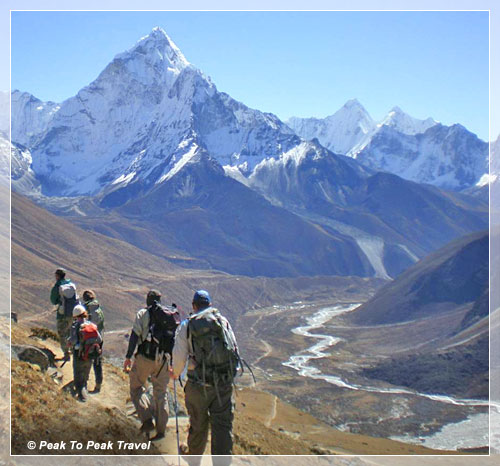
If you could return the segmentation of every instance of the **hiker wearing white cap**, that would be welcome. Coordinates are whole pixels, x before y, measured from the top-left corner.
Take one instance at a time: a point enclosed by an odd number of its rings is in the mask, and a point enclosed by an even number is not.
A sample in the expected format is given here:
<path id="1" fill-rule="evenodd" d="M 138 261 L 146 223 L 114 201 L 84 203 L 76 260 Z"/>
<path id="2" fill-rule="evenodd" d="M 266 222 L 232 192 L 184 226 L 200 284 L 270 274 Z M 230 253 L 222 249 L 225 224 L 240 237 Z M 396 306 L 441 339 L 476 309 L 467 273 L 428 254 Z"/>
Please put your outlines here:
<path id="1" fill-rule="evenodd" d="M 98 330 L 102 338 L 104 338 L 104 315 L 96 296 L 95 292 L 91 290 L 85 290 L 82 295 L 83 299 L 83 305 L 88 313 L 90 321 L 97 325 Z M 94 359 L 93 363 L 95 378 L 95 387 L 91 393 L 99 393 L 103 381 L 102 356 Z M 101 342 L 101 353 L 103 344 Z"/>
<path id="2" fill-rule="evenodd" d="M 87 384 L 93 360 L 100 357 L 102 339 L 96 325 L 88 320 L 88 314 L 83 305 L 76 305 L 73 309 L 73 317 L 74 321 L 71 327 L 70 335 L 68 341 L 73 351 L 73 364 L 74 386 L 79 401 L 86 402 L 88 394 L 87 389 Z"/>

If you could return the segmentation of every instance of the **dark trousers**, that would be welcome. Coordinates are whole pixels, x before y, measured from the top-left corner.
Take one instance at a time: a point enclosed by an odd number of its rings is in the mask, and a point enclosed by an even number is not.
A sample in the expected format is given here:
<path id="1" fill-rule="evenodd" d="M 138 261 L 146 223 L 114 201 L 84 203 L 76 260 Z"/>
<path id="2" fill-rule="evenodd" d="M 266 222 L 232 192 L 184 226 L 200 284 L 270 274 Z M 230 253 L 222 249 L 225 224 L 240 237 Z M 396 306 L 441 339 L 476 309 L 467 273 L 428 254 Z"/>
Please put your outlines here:
<path id="1" fill-rule="evenodd" d="M 87 383 L 92 365 L 92 361 L 88 359 L 84 360 L 79 357 L 79 352 L 74 350 L 73 355 L 73 370 L 75 390 L 80 393 L 83 388 L 87 386 Z"/>
<path id="2" fill-rule="evenodd" d="M 101 356 L 93 360 L 93 367 L 95 376 L 95 380 L 96 384 L 101 385 L 103 381 L 102 357 L 102 346 L 104 345 L 100 344 L 101 350 Z"/>
<path id="3" fill-rule="evenodd" d="M 223 385 L 218 387 L 217 390 L 213 387 L 204 387 L 189 380 L 184 387 L 185 395 L 186 407 L 189 413 L 190 425 L 188 436 L 188 446 L 190 455 L 203 455 L 207 441 L 209 425 L 211 429 L 211 455 L 231 455 L 233 442 L 232 433 L 233 411 L 233 402 L 232 397 L 233 389 L 233 385 Z"/>
<path id="4" fill-rule="evenodd" d="M 95 380 L 96 384 L 101 385 L 103 381 L 102 361 L 102 357 L 99 357 L 93 360 L 93 367 L 95 375 Z"/>

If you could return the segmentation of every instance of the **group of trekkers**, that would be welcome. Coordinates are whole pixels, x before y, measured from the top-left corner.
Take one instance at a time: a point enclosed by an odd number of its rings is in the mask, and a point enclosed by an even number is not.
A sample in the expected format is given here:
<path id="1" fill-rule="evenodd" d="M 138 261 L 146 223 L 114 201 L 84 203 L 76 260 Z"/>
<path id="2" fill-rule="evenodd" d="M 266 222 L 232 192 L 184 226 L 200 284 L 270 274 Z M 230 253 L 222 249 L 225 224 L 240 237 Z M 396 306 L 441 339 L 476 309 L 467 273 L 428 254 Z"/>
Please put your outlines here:
<path id="1" fill-rule="evenodd" d="M 56 315 L 57 329 L 60 341 L 64 364 L 71 359 L 71 353 L 73 357 L 73 365 L 74 387 L 79 401 L 86 402 L 88 396 L 87 383 L 92 366 L 94 367 L 95 377 L 95 386 L 92 393 L 99 393 L 103 382 L 102 359 L 102 354 L 104 326 L 104 315 L 95 294 L 92 290 L 85 290 L 82 295 L 82 301 L 80 302 L 75 285 L 70 279 L 66 278 L 66 273 L 64 269 L 56 269 L 55 274 L 56 282 L 51 291 L 50 298 L 52 304 L 57 305 Z"/>
<path id="2" fill-rule="evenodd" d="M 192 301 L 192 313 L 182 321 L 176 305 L 168 306 L 161 305 L 161 292 L 151 289 L 146 295 L 146 307 L 138 311 L 131 331 L 123 368 L 129 375 L 131 399 L 141 423 L 140 431 L 149 437 L 151 432 L 157 432 L 150 440 L 159 440 L 165 437 L 169 412 L 167 389 L 169 380 L 173 378 L 175 401 L 177 406 L 176 383 L 182 384 L 182 376 L 188 376 L 184 386 L 185 402 L 189 417 L 189 427 L 187 445 L 180 443 L 177 435 L 179 453 L 190 455 L 202 455 L 207 443 L 209 428 L 211 429 L 211 455 L 232 455 L 233 390 L 234 379 L 243 362 L 239 355 L 235 336 L 229 323 L 212 304 L 210 294 L 204 290 L 195 291 Z M 104 315 L 93 290 L 85 290 L 80 301 L 74 283 L 66 277 L 66 273 L 62 268 L 55 271 L 56 282 L 51 291 L 51 302 L 57 306 L 57 326 L 64 362 L 73 359 L 74 387 L 78 400 L 84 402 L 88 400 L 87 382 L 93 365 L 96 384 L 93 393 L 99 393 L 103 382 L 102 361 Z M 152 394 L 148 387 L 148 380 L 152 386 Z"/>

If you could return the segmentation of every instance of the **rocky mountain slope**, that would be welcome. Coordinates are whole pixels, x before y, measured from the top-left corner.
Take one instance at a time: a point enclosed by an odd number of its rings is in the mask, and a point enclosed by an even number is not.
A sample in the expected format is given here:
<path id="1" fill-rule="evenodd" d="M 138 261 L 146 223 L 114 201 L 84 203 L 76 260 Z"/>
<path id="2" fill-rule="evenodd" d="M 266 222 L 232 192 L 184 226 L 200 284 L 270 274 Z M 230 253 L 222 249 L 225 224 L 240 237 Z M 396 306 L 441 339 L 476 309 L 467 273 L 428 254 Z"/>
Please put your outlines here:
<path id="1" fill-rule="evenodd" d="M 421 317 L 433 315 L 440 310 L 468 303 L 473 303 L 480 299 L 484 291 L 488 289 L 488 262 L 489 240 L 487 232 L 482 232 L 459 239 L 430 255 L 409 269 L 394 281 L 386 285 L 368 302 L 351 315 L 352 321 L 374 324 L 383 324 L 408 321 Z"/>
<path id="2" fill-rule="evenodd" d="M 306 219 L 270 202 L 246 186 L 225 175 L 221 167 L 201 150 L 173 176 L 142 197 L 131 200 L 124 206 L 114 209 L 123 221 L 113 223 L 112 229 L 119 234 L 131 224 L 146 230 L 141 246 L 152 253 L 157 253 L 156 238 L 202 261 L 208 267 L 234 274 L 276 276 L 342 275 L 372 276 L 373 269 L 356 242 L 351 238 L 337 231 L 326 231 Z M 109 223 L 106 219 L 87 217 L 74 219 L 79 224 L 86 228 L 97 229 Z"/>
<path id="3" fill-rule="evenodd" d="M 62 265 L 68 270 L 68 274 L 76 283 L 80 292 L 87 288 L 94 289 L 107 310 L 107 319 L 114 328 L 127 328 L 132 324 L 135 312 L 143 306 L 146 292 L 153 286 L 163 291 L 167 302 L 175 302 L 184 309 L 189 310 L 192 293 L 199 288 L 209 289 L 220 308 L 236 322 L 239 315 L 255 307 L 267 306 L 279 302 L 290 303 L 308 296 L 331 295 L 331 288 L 347 288 L 372 290 L 381 284 L 380 280 L 354 277 L 268 278 L 263 277 L 253 278 L 194 268 L 182 268 L 174 264 L 175 260 L 184 263 L 194 260 L 190 257 L 180 255 L 176 250 L 163 247 L 162 253 L 167 258 L 162 258 L 131 245 L 125 241 L 82 229 L 65 219 L 58 217 L 35 205 L 31 201 L 13 192 L 12 197 L 12 306 L 16 308 L 21 320 L 39 321 L 48 326 L 55 326 L 55 318 L 48 300 L 48 294 L 53 283 L 53 270 Z M 130 234 L 142 235 L 142 230 L 131 230 Z"/>
<path id="4" fill-rule="evenodd" d="M 364 371 L 364 375 L 432 393 L 451 393 L 465 397 L 488 398 L 489 344 L 489 235 L 485 232 L 468 236 L 452 243 L 427 257 L 409 269 L 391 283 L 381 288 L 374 297 L 356 310 L 346 319 L 358 325 L 413 327 L 416 334 L 427 329 L 427 338 L 423 338 L 415 348 L 409 345 L 406 350 L 379 364 Z M 393 336 L 395 344 L 398 340 L 396 331 Z"/>
<path id="5" fill-rule="evenodd" d="M 391 174 L 367 171 L 348 158 L 330 153 L 314 142 L 302 144 L 306 149 L 301 151 L 297 161 L 292 151 L 278 161 L 265 161 L 258 165 L 249 179 L 250 186 L 262 193 L 270 200 L 320 224 L 327 229 L 340 232 L 354 239 L 368 258 L 377 275 L 383 278 L 394 277 L 420 257 L 445 244 L 452 238 L 480 229 L 482 224 L 479 213 L 483 209 L 482 202 L 441 191 L 433 187 L 409 182 Z"/>
<path id="6" fill-rule="evenodd" d="M 488 174 L 488 144 L 482 141 L 459 124 L 448 127 L 437 123 L 425 131 L 414 135 L 405 134 L 390 126 L 383 125 L 365 146 L 355 153 L 356 160 L 372 168 L 390 172 L 409 180 L 431 184 L 446 189 L 458 191 L 466 189 L 477 184 L 483 175 Z"/>

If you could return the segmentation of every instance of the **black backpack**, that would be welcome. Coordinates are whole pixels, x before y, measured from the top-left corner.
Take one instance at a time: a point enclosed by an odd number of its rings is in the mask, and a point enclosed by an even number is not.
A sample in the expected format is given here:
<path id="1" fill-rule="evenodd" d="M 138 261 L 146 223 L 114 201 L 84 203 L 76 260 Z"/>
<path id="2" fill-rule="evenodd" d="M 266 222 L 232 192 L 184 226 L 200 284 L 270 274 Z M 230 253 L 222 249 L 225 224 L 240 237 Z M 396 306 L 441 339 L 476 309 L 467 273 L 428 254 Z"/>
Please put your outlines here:
<path id="1" fill-rule="evenodd" d="M 193 350 L 193 354 L 196 365 L 195 369 L 187 375 L 194 381 L 206 385 L 214 386 L 232 384 L 237 372 L 238 366 L 241 360 L 238 354 L 236 343 L 232 338 L 228 329 L 221 320 L 221 316 L 218 310 L 214 308 L 210 308 L 190 317 L 188 324 L 188 339 L 191 335 L 191 342 Z"/>
<path id="2" fill-rule="evenodd" d="M 139 346 L 138 350 L 141 354 L 150 359 L 155 360 L 161 355 L 172 354 L 176 330 L 180 322 L 180 317 L 178 312 L 172 308 L 164 307 L 156 303 L 147 308 L 149 315 L 149 330 L 146 340 Z"/>

